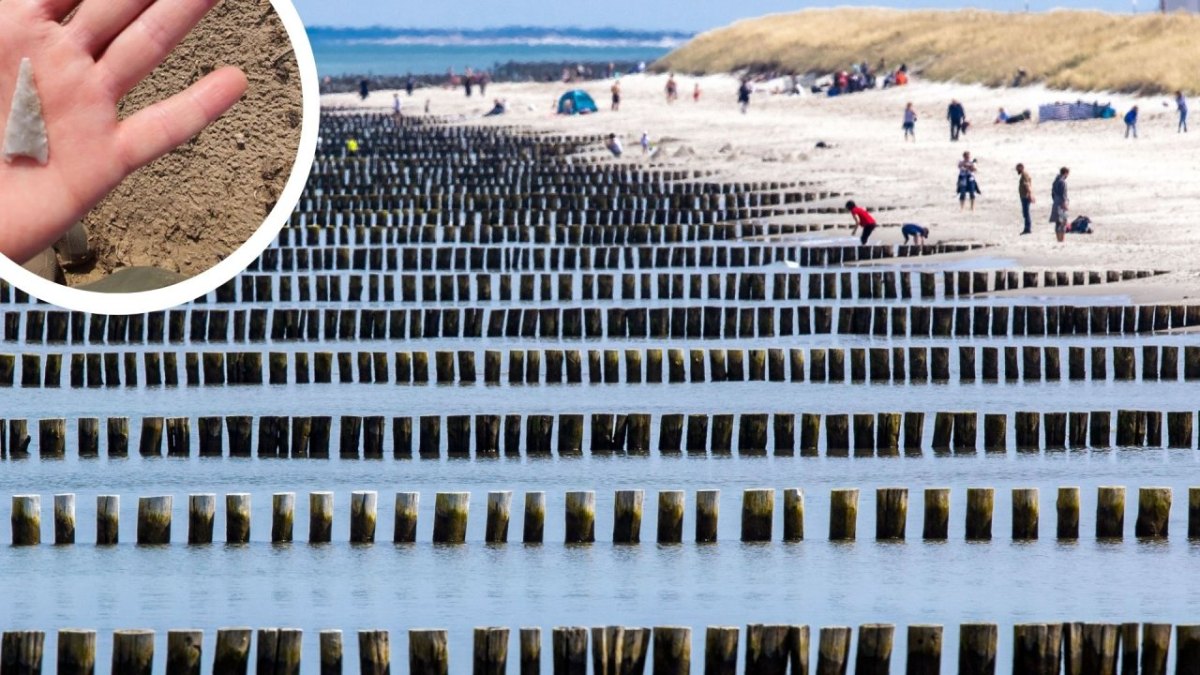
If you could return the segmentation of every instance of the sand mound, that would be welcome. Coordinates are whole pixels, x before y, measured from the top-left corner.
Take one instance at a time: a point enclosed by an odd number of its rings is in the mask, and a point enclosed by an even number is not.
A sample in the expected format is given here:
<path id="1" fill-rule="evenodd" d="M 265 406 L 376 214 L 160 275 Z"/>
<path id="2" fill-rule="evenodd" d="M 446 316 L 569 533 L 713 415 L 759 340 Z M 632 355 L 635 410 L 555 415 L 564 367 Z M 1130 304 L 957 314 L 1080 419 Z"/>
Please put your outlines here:
<path id="1" fill-rule="evenodd" d="M 243 69 L 251 83 L 246 97 L 222 118 L 189 143 L 130 177 L 85 218 L 97 258 L 92 270 L 67 277 L 72 286 L 93 281 L 121 267 L 155 267 L 188 277 L 206 270 L 230 254 L 251 236 L 275 203 L 288 177 L 298 147 L 302 112 L 299 70 L 284 28 L 269 2 L 250 0 L 224 0 L 210 13 L 164 64 L 124 99 L 118 112 L 123 117 L 180 90 L 221 65 L 235 65 Z"/>

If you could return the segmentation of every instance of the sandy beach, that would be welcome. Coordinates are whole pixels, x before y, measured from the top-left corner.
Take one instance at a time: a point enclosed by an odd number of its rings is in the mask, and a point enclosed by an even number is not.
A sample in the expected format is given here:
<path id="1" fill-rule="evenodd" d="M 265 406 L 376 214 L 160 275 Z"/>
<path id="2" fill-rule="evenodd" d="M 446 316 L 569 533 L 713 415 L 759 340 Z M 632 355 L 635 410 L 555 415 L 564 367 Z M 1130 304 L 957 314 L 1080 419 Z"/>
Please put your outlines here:
<path id="1" fill-rule="evenodd" d="M 600 114 L 569 117 L 553 115 L 551 105 L 568 84 L 493 84 L 486 97 L 467 98 L 461 90 L 427 89 L 402 98 L 406 114 L 422 114 L 427 100 L 431 115 L 461 115 L 467 124 L 527 125 L 531 129 L 580 134 L 617 133 L 627 149 L 622 161 L 673 164 L 714 171 L 725 180 L 785 180 L 818 183 L 854 197 L 861 205 L 899 207 L 879 216 L 882 224 L 914 222 L 932 227 L 931 241 L 974 240 L 995 245 L 990 255 L 1028 266 L 1067 269 L 1161 269 L 1174 273 L 1127 285 L 1141 299 L 1180 299 L 1200 295 L 1200 274 L 1186 251 L 1200 244 L 1200 230 L 1192 226 L 1189 209 L 1200 200 L 1200 129 L 1177 135 L 1175 106 L 1165 96 L 1141 97 L 1046 90 L 1039 86 L 1012 89 L 917 81 L 907 86 L 840 96 L 771 94 L 772 83 L 758 83 L 747 115 L 740 114 L 736 104 L 737 81 L 733 76 L 677 77 L 681 99 L 668 106 L 663 95 L 667 75 L 624 76 L 620 112 L 609 112 L 609 80 L 579 85 L 596 99 Z M 992 123 L 1000 106 L 1015 114 L 1048 102 L 1110 101 L 1118 111 L 1118 119 L 997 125 Z M 1049 218 L 1051 184 L 1060 166 L 1068 166 L 1072 214 L 1091 217 L 1094 235 L 1068 235 L 1066 243 L 1056 244 Z M 960 210 L 955 191 L 958 161 L 965 150 L 978 159 L 978 180 L 982 193 L 973 212 Z M 1023 161 L 1035 185 L 1034 235 L 1023 236 L 1015 164 Z M 327 95 L 325 106 L 391 109 L 392 91 L 377 91 L 364 101 L 353 95 Z M 950 142 L 945 110 L 953 97 L 961 100 L 973 125 L 959 142 Z M 1141 110 L 1140 139 L 1125 140 L 1120 116 L 1135 103 Z M 918 111 L 917 142 L 906 143 L 900 128 L 906 101 Z M 637 143 L 644 130 L 661 150 L 653 159 L 643 156 Z M 876 243 L 900 243 L 899 228 L 881 228 L 872 240 Z M 483 119 L 494 97 L 507 100 L 509 114 Z M 841 216 L 799 216 L 782 219 L 791 222 L 836 222 Z M 699 103 L 690 97 L 697 82 L 703 91 Z"/>

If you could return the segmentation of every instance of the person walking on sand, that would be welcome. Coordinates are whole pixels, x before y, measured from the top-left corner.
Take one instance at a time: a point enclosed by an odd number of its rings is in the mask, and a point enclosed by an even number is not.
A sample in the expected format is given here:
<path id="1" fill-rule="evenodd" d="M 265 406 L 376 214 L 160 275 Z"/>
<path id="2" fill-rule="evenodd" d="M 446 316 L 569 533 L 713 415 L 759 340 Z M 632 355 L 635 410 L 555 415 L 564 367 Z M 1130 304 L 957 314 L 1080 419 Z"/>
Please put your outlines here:
<path id="1" fill-rule="evenodd" d="M 905 141 L 915 141 L 915 124 L 917 120 L 917 115 L 911 102 L 906 104 L 903 116 L 903 127 Z"/>
<path id="2" fill-rule="evenodd" d="M 930 233 L 929 229 L 918 224 L 914 223 L 907 223 L 902 226 L 901 232 L 904 238 L 904 244 L 907 246 L 911 237 L 914 245 L 919 246 L 924 246 Z"/>
<path id="3" fill-rule="evenodd" d="M 402 103 L 398 92 L 393 94 L 393 115 L 397 118 L 401 117 Z"/>
<path id="4" fill-rule="evenodd" d="M 751 87 L 748 79 L 743 79 L 739 87 L 737 100 L 742 114 L 746 114 L 748 108 L 750 104 Z"/>
<path id="5" fill-rule="evenodd" d="M 1026 171 L 1023 163 L 1016 164 L 1016 171 L 1019 177 L 1018 186 L 1018 192 L 1021 205 L 1024 224 L 1024 228 L 1020 235 L 1031 234 L 1032 221 L 1031 218 L 1031 205 L 1036 202 L 1032 187 L 1032 180 L 1030 176 Z"/>
<path id="6" fill-rule="evenodd" d="M 1062 167 L 1052 186 L 1052 208 L 1049 221 L 1055 225 L 1055 234 L 1058 242 L 1062 243 L 1068 227 L 1069 215 L 1069 202 L 1067 186 L 1067 179 L 1069 175 L 1069 167 Z"/>
<path id="7" fill-rule="evenodd" d="M 872 215 L 864 208 L 858 206 L 853 200 L 846 202 L 846 208 L 852 216 L 856 225 L 852 231 L 851 236 L 855 235 L 860 227 L 862 228 L 861 245 L 866 246 L 869 238 L 877 226 L 876 222 Z"/>
<path id="8" fill-rule="evenodd" d="M 674 74 L 670 73 L 665 88 L 666 100 L 668 104 L 673 103 L 678 97 L 678 89 Z"/>
<path id="9" fill-rule="evenodd" d="M 1182 91 L 1175 91 L 1175 99 L 1178 115 L 1177 133 L 1188 133 L 1187 123 L 1188 111 L 1188 103 Z"/>
<path id="10" fill-rule="evenodd" d="M 949 105 L 947 115 L 950 125 L 950 135 L 951 141 L 958 141 L 960 133 L 964 131 L 964 123 L 966 118 L 964 106 L 955 98 Z"/>
<path id="11" fill-rule="evenodd" d="M 964 152 L 963 157 L 958 164 L 958 175 L 956 187 L 960 205 L 960 211 L 965 209 L 967 199 L 970 199 L 970 210 L 974 211 L 976 195 L 981 193 L 975 177 L 976 161 L 972 159 L 969 152 Z"/>
<path id="12" fill-rule="evenodd" d="M 1138 106 L 1135 105 L 1128 111 L 1124 117 L 1124 121 L 1126 126 L 1125 133 L 1125 138 L 1129 138 L 1130 134 L 1132 133 L 1134 140 L 1138 138 L 1137 126 L 1138 118 Z"/>
<path id="13" fill-rule="evenodd" d="M 694 103 L 698 103 L 701 97 L 701 90 L 700 83 L 696 82 L 694 85 L 692 97 Z"/>
<path id="14" fill-rule="evenodd" d="M 620 80 L 615 80 L 611 87 L 611 111 L 619 111 L 621 100 L 621 89 Z"/>

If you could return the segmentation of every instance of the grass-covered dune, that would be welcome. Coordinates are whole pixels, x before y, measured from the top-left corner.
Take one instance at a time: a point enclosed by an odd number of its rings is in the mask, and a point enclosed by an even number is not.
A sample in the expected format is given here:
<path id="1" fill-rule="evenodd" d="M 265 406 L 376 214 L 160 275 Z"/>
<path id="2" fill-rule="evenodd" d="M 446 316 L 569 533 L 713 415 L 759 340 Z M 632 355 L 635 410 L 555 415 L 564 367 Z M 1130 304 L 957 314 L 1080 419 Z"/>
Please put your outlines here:
<path id="1" fill-rule="evenodd" d="M 740 21 L 728 27 L 703 33 L 657 62 L 654 69 L 699 74 L 731 72 L 747 68 L 770 68 L 799 73 L 828 73 L 865 60 L 873 67 L 883 58 L 891 69 L 906 62 L 910 70 L 927 79 L 999 86 L 1010 83 L 1017 69 L 1025 69 L 1032 80 L 1054 88 L 1135 93 L 1159 93 L 1177 90 L 1200 91 L 1200 16 L 1184 14 L 1119 15 L 1092 11 L 1055 11 L 1040 13 L 1008 13 L 973 10 L 905 10 L 874 8 L 810 9 Z"/>

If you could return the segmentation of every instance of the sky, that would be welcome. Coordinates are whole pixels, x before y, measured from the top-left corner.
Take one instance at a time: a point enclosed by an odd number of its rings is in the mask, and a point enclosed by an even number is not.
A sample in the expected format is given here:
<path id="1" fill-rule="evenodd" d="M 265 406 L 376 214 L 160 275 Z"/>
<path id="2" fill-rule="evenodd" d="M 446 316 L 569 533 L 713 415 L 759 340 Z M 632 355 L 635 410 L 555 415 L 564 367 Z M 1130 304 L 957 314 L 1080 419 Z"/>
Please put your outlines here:
<path id="1" fill-rule="evenodd" d="M 575 0 L 450 0 L 446 2 L 418 2 L 414 0 L 352 0 L 348 3 L 329 0 L 295 0 L 295 5 L 308 26 L 370 26 L 375 25 L 418 28 L 490 28 L 518 25 L 565 28 L 570 27 L 697 31 L 720 27 L 739 19 L 827 4 L 808 4 L 791 0 L 609 0 L 582 2 Z M 1130 12 L 1132 0 L 1030 0 L 1030 8 L 1036 11 L 1057 7 Z M 951 8 L 972 7 L 1007 11 L 1024 9 L 1024 0 L 976 0 L 969 4 L 947 0 L 922 0 L 921 7 Z M 1144 12 L 1157 6 L 1157 0 L 1140 0 Z M 880 5 L 880 0 L 874 0 L 864 3 L 839 3 Z M 893 2 L 884 4 L 900 7 L 915 5 Z"/>

